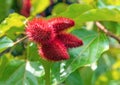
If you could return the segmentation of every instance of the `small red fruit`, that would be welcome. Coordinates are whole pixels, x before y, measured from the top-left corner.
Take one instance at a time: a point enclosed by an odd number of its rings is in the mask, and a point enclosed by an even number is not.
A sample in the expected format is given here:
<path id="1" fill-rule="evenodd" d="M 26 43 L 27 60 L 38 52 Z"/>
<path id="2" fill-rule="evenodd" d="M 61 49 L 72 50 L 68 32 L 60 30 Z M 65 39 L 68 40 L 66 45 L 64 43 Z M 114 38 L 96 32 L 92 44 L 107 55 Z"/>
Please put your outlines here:
<path id="1" fill-rule="evenodd" d="M 49 20 L 48 21 L 50 25 L 52 25 L 56 33 L 57 32 L 63 31 L 63 30 L 71 27 L 74 26 L 75 22 L 74 24 L 74 21 L 68 18 L 59 17 L 57 18 L 53 18 Z"/>
<path id="2" fill-rule="evenodd" d="M 42 55 L 41 57 L 47 60 L 53 61 L 57 61 L 69 59 L 69 54 L 68 56 L 67 50 L 63 43 L 59 42 L 61 41 L 54 39 L 56 40 L 54 40 L 51 42 L 46 44 L 42 44 L 42 47 L 39 47 L 39 54 Z"/>
<path id="3" fill-rule="evenodd" d="M 26 29 L 26 33 L 30 40 L 32 40 L 36 42 L 37 43 L 46 43 L 51 41 L 51 39 L 52 41 L 55 35 L 53 30 L 52 27 L 49 26 L 47 22 L 48 21 L 43 20 L 45 19 L 40 19 L 36 18 L 34 19 L 33 20 L 28 22 L 27 25 Z"/>
<path id="4" fill-rule="evenodd" d="M 21 14 L 25 16 L 25 17 L 29 17 L 30 13 L 30 11 L 31 5 L 30 0 L 22 0 L 22 5 Z"/>
<path id="5" fill-rule="evenodd" d="M 64 33 L 61 33 L 57 35 L 57 37 L 67 48 L 71 48 L 76 47 L 83 45 L 83 44 L 82 40 L 73 35 Z"/>

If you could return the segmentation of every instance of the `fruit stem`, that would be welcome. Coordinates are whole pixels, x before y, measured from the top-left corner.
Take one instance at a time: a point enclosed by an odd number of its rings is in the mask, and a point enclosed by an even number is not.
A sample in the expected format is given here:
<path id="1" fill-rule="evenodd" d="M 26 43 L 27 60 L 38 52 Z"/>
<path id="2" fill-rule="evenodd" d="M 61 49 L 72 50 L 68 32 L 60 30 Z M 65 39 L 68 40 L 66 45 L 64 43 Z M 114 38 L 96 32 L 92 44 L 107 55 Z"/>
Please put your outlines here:
<path id="1" fill-rule="evenodd" d="M 45 74 L 45 85 L 50 85 L 51 83 L 51 75 L 50 77 L 51 73 L 50 75 L 51 62 L 47 61 L 43 61 L 42 63 L 44 68 Z"/>

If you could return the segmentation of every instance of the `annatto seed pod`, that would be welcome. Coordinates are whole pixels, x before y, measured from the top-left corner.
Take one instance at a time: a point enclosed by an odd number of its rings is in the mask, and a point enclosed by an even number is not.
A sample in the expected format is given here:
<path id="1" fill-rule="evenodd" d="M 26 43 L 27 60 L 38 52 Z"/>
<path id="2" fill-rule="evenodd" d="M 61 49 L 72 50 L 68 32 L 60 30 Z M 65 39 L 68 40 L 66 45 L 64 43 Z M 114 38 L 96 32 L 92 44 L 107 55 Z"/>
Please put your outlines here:
<path id="1" fill-rule="evenodd" d="M 54 30 L 53 30 L 51 26 L 50 28 L 50 25 L 48 25 L 47 21 L 43 20 L 45 19 L 40 19 L 37 18 L 33 19 L 34 20 L 28 22 L 26 28 L 26 33 L 29 39 L 36 42 L 37 43 L 45 43 L 49 42 L 54 39 L 55 35 Z"/>
<path id="2" fill-rule="evenodd" d="M 83 45 L 83 41 L 77 37 L 71 34 L 63 33 L 59 33 L 57 36 L 58 39 L 68 48 L 72 48 L 77 47 Z"/>
<path id="3" fill-rule="evenodd" d="M 22 0 L 22 7 L 20 12 L 22 12 L 20 13 L 26 17 L 29 17 L 30 13 L 30 11 L 31 5 L 30 0 Z"/>
<path id="4" fill-rule="evenodd" d="M 54 39 L 56 40 L 54 40 L 51 42 L 46 44 L 42 44 L 42 47 L 39 47 L 39 51 L 38 49 L 40 55 L 41 55 L 42 58 L 47 60 L 54 61 L 59 61 L 69 59 L 69 56 L 67 52 L 67 48 L 63 45 L 65 44 L 63 44 L 58 40 Z"/>
<path id="5" fill-rule="evenodd" d="M 48 21 L 49 25 L 52 25 L 56 33 L 57 32 L 58 34 L 58 32 L 63 31 L 63 30 L 71 27 L 75 25 L 74 21 L 72 19 L 61 17 L 57 17 L 59 18 L 53 18 L 49 20 Z"/>
<path id="6" fill-rule="evenodd" d="M 68 18 L 58 17 L 59 18 L 54 18 L 47 21 L 48 20 L 38 19 L 34 19 L 28 22 L 27 25 L 26 29 L 26 33 L 29 38 L 30 39 L 34 41 L 39 45 L 41 42 L 41 47 L 40 45 L 38 51 L 40 55 L 43 59 L 45 59 L 51 61 L 58 61 L 65 60 L 69 59 L 69 56 L 67 50 L 69 48 L 77 47 L 83 45 L 83 44 L 82 40 L 71 34 L 66 34 L 68 33 L 63 32 L 63 30 L 71 27 L 74 26 L 74 21 Z"/>

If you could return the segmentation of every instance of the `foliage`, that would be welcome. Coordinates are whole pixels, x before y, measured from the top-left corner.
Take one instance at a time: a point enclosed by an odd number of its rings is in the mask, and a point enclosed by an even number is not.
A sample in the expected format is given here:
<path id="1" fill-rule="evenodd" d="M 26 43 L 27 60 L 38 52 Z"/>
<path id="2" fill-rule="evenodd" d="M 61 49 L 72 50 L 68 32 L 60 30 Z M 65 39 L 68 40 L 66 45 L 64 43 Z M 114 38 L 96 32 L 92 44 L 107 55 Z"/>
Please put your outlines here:
<path id="1" fill-rule="evenodd" d="M 112 33 L 119 38 L 120 34 L 120 1 L 118 0 L 112 1 L 114 0 L 63 0 L 63 2 L 52 0 L 53 2 L 49 0 L 31 0 L 32 7 L 30 8 L 31 12 L 29 17 L 25 17 L 25 16 L 20 14 L 20 11 L 15 11 L 20 9 L 18 8 L 14 9 L 13 4 L 17 3 L 18 5 L 21 0 L 16 0 L 16 2 L 12 0 L 1 0 L 0 7 L 1 5 L 0 12 L 0 23 L 1 21 L 0 28 L 0 85 L 45 85 L 46 80 L 48 75 L 51 79 L 51 85 L 102 85 L 100 84 L 107 85 L 120 85 L 120 57 L 119 59 L 120 53 L 120 44 L 116 38 L 112 37 L 108 34 L 101 30 L 99 28 L 94 22 L 99 21 L 108 30 Z M 83 40 L 84 45 L 81 47 L 73 48 L 68 50 L 71 59 L 65 61 L 55 62 L 45 61 L 38 55 L 37 46 L 34 42 L 29 41 L 25 36 L 25 30 L 26 22 L 31 19 L 35 17 L 35 16 L 39 17 L 43 16 L 45 18 L 49 18 L 61 16 L 70 18 L 75 21 L 75 26 L 67 31 L 74 35 Z"/>

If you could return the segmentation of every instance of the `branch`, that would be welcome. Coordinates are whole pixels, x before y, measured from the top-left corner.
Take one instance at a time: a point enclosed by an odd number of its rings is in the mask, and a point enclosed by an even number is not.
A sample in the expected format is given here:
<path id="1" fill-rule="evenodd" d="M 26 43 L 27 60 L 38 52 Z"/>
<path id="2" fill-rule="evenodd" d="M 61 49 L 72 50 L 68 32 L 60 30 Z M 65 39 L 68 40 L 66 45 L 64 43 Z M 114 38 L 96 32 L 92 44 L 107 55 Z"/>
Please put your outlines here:
<path id="1" fill-rule="evenodd" d="M 13 43 L 15 44 L 12 45 L 15 45 L 27 38 L 27 36 L 24 37 L 20 39 Z"/>
<path id="2" fill-rule="evenodd" d="M 117 40 L 120 45 L 120 38 L 105 28 L 100 22 L 96 22 L 96 26 L 102 31 L 109 36 Z"/>
<path id="3" fill-rule="evenodd" d="M 19 43 L 28 37 L 26 36 L 18 40 L 13 43 L 13 46 Z M 0 56 L 1 56 L 6 53 L 9 52 L 9 51 L 11 47 L 6 48 L 4 51 L 3 50 L 0 54 Z"/>

